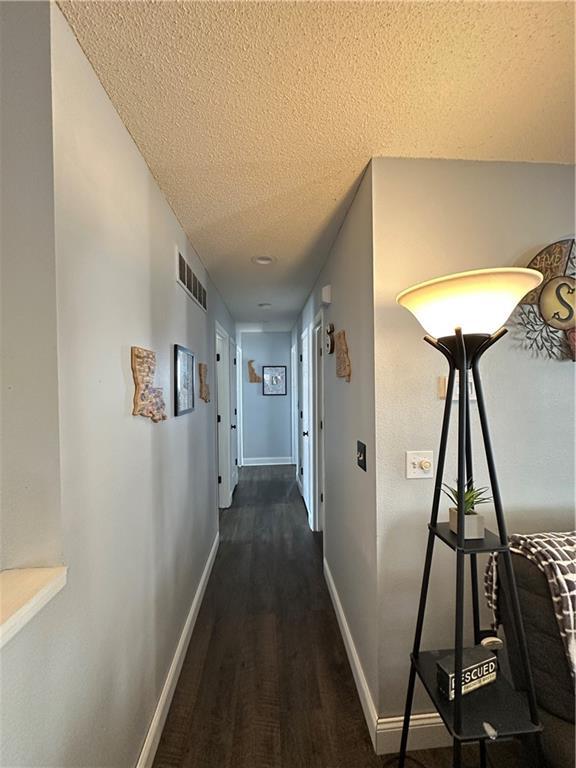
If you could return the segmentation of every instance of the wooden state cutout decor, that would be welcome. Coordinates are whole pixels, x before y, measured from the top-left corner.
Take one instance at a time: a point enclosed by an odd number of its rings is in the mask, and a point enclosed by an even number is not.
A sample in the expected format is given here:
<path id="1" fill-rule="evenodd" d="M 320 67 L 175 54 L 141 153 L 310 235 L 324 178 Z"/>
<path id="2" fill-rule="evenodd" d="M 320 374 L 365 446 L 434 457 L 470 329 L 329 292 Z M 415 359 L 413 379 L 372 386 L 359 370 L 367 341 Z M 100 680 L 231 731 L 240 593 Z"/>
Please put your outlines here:
<path id="1" fill-rule="evenodd" d="M 344 330 L 340 330 L 334 334 L 336 357 L 336 373 L 338 377 L 343 378 L 349 383 L 351 379 L 351 368 L 346 337 Z"/>
<path id="2" fill-rule="evenodd" d="M 262 383 L 262 377 L 258 375 L 253 365 L 254 360 L 248 360 L 248 379 L 250 383 Z"/>
<path id="3" fill-rule="evenodd" d="M 162 388 L 153 386 L 156 363 L 156 357 L 153 351 L 138 347 L 131 347 L 131 364 L 135 388 L 132 414 L 149 418 L 156 423 L 167 419 L 166 408 Z"/>
<path id="4" fill-rule="evenodd" d="M 199 396 L 204 402 L 209 403 L 210 401 L 210 396 L 209 387 L 207 382 L 208 374 L 208 367 L 206 363 L 198 363 L 199 373 L 199 377 L 200 389 Z"/>

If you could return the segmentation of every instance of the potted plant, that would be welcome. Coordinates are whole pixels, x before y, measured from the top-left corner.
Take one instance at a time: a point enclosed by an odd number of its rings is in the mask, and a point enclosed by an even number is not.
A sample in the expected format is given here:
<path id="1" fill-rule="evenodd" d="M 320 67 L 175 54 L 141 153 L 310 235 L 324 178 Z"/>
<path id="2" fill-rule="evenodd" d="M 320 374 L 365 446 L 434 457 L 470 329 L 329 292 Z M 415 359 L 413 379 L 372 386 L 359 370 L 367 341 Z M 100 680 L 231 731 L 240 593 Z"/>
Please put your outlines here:
<path id="1" fill-rule="evenodd" d="M 484 517 L 476 512 L 476 506 L 487 503 L 491 501 L 491 496 L 488 496 L 488 487 L 475 488 L 473 483 L 465 488 L 464 495 L 464 539 L 479 539 L 484 538 L 485 529 L 484 522 Z M 456 534 L 458 533 L 458 490 L 445 484 L 441 491 L 453 502 L 455 506 L 449 508 L 449 526 L 451 531 Z"/>

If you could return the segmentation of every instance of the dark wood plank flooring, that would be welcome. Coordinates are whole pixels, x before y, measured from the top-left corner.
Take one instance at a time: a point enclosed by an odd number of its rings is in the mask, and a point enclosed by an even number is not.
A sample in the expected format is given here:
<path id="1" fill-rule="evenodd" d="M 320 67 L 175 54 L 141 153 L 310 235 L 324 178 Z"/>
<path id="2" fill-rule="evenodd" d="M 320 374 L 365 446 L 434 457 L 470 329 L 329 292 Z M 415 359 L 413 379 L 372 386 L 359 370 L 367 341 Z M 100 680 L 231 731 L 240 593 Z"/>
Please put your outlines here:
<path id="1" fill-rule="evenodd" d="M 374 754 L 346 654 L 323 575 L 321 539 L 309 531 L 304 507 L 295 483 L 293 467 L 243 467 L 232 507 L 220 513 L 220 546 L 154 762 L 155 768 L 381 768 L 396 765 L 395 759 Z M 410 753 L 417 762 L 407 760 L 407 767 L 450 768 L 450 749 Z M 498 768 L 519 768 L 514 752 L 505 747 L 499 758 L 491 756 L 492 765 Z M 466 752 L 466 765 L 477 765 L 476 751 Z"/>

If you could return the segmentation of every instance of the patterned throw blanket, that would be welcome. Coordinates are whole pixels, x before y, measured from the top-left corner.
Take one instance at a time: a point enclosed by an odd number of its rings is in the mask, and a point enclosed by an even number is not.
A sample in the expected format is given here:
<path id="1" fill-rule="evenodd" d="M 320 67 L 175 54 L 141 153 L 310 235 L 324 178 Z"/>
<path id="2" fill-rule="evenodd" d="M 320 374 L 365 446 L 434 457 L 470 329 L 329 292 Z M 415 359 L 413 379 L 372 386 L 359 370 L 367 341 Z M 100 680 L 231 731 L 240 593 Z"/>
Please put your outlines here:
<path id="1" fill-rule="evenodd" d="M 523 556 L 534 563 L 545 575 L 549 586 L 559 630 L 567 656 L 572 677 L 576 678 L 576 532 L 525 534 L 513 534 L 509 539 L 510 551 Z M 494 627 L 498 627 L 499 621 L 497 606 L 497 553 L 493 553 L 489 559 L 484 578 L 486 600 L 494 615 Z"/>

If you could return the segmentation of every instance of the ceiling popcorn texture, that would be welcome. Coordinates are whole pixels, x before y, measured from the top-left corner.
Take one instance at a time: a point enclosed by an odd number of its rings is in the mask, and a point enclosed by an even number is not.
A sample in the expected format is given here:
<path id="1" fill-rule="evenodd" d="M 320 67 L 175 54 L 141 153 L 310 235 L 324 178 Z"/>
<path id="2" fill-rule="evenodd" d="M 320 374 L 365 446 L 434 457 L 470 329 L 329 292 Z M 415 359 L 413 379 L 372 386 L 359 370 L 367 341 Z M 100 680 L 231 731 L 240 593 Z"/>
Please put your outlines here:
<path id="1" fill-rule="evenodd" d="M 558 2 L 152 2 L 59 2 L 60 6 L 121 117 L 237 321 L 292 321 L 301 307 L 337 233 L 361 174 L 372 156 L 382 156 L 573 163 L 574 159 L 574 5 Z M 271 256 L 277 261 L 269 267 L 252 263 L 256 256 Z M 273 304 L 267 311 L 257 307 L 262 301 Z"/>

